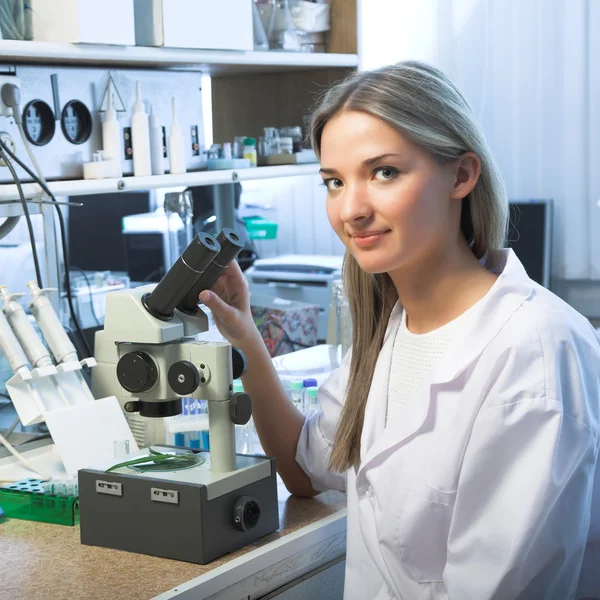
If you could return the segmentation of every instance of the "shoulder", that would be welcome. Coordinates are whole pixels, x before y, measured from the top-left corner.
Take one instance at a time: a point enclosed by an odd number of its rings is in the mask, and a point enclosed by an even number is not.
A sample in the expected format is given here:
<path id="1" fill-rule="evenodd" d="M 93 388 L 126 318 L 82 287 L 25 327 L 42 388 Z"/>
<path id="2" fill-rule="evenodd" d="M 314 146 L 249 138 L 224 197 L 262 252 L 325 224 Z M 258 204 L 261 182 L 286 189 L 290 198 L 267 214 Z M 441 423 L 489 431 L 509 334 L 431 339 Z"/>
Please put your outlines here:
<path id="1" fill-rule="evenodd" d="M 543 399 L 549 407 L 559 407 L 562 412 L 586 423 L 597 425 L 600 418 L 600 349 L 599 336 L 589 321 L 558 297 L 546 289 L 536 284 L 530 295 L 505 323 L 482 356 L 483 367 L 494 365 L 497 375 L 494 379 L 494 386 L 497 392 L 486 399 L 486 405 L 491 406 L 511 400 L 517 402 L 532 398 Z"/>

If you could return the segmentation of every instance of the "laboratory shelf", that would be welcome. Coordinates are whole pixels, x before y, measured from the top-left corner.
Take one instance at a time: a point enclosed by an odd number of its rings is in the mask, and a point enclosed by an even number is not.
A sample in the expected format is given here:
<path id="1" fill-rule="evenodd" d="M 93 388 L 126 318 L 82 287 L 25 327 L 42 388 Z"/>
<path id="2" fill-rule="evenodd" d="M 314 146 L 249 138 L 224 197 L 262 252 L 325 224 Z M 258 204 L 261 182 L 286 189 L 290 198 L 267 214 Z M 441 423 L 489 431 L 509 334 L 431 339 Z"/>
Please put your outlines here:
<path id="1" fill-rule="evenodd" d="M 208 74 L 215 76 L 224 76 L 241 73 L 265 73 L 298 70 L 324 69 L 333 67 L 350 68 L 359 66 L 357 54 L 308 53 L 204 50 L 154 47 L 58 43 L 6 40 L 1 40 L 0 45 L 0 60 L 8 61 L 12 63 L 44 63 L 74 65 L 91 65 L 159 68 L 178 67 L 197 68 Z"/>
<path id="2" fill-rule="evenodd" d="M 125 177 L 109 179 L 91 180 L 73 180 L 49 182 L 50 189 L 56 197 L 110 193 L 126 191 L 144 191 L 154 189 L 210 185 L 232 183 L 238 181 L 246 181 L 318 174 L 320 164 L 312 163 L 303 165 L 270 166 L 232 170 L 217 170 L 193 172 L 177 175 L 169 175 L 138 177 Z M 0 185 L 0 208 L 3 201 L 14 201 L 18 199 L 17 187 L 13 184 Z M 27 183 L 22 186 L 25 197 L 29 199 L 39 197 L 43 194 L 38 184 L 32 183 Z"/>

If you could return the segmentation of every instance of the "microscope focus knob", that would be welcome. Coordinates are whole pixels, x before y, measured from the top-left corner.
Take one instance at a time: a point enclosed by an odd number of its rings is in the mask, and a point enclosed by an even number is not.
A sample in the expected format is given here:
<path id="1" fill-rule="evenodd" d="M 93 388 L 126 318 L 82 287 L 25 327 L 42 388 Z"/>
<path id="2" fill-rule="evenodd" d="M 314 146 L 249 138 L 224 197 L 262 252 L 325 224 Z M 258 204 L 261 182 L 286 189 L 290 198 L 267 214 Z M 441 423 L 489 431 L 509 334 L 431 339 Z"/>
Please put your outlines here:
<path id="1" fill-rule="evenodd" d="M 239 379 L 243 374 L 246 370 L 247 366 L 247 360 L 243 352 L 237 348 L 232 346 L 232 363 L 233 379 Z"/>
<path id="2" fill-rule="evenodd" d="M 171 388 L 174 392 L 181 396 L 187 396 L 192 394 L 198 388 L 200 381 L 199 371 L 191 362 L 183 360 L 171 365 L 168 372 L 168 381 Z"/>
<path id="3" fill-rule="evenodd" d="M 117 365 L 117 375 L 120 385 L 126 390 L 131 393 L 141 393 L 149 390 L 154 386 L 158 379 L 158 370 L 154 361 L 151 356 L 144 352 L 138 352 L 126 353 L 119 361 Z"/>
<path id="4" fill-rule="evenodd" d="M 253 529 L 258 524 L 260 517 L 260 508 L 258 503 L 254 498 L 247 496 L 241 496 L 235 501 L 233 509 L 233 522 L 235 528 L 243 532 L 247 532 Z"/>
<path id="5" fill-rule="evenodd" d="M 250 396 L 243 392 L 236 392 L 231 397 L 229 405 L 230 417 L 232 422 L 237 425 L 244 425 L 248 423 L 252 415 L 252 404 Z"/>

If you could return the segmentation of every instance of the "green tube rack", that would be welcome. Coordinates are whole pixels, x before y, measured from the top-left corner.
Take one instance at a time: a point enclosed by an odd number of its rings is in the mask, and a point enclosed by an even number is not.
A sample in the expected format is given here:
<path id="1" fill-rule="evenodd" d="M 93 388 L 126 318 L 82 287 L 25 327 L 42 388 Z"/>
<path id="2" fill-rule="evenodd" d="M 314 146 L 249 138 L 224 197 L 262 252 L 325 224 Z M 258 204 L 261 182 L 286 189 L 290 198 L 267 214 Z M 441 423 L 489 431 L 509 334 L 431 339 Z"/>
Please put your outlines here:
<path id="1" fill-rule="evenodd" d="M 45 493 L 42 485 L 42 480 L 34 479 L 25 479 L 0 488 L 0 505 L 4 511 L 6 518 L 12 518 L 72 526 L 79 523 L 79 498 L 72 496 L 61 496 Z"/>

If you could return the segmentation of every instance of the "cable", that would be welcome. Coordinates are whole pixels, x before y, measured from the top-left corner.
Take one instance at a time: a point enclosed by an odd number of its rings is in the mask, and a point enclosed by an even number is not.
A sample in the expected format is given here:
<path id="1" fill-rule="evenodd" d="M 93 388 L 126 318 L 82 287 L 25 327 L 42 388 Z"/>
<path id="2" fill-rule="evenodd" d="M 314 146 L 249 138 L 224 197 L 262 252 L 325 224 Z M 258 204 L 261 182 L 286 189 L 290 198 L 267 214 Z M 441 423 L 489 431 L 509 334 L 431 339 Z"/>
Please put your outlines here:
<path id="1" fill-rule="evenodd" d="M 6 431 L 4 435 L 6 440 L 7 440 L 14 431 L 20 422 L 20 417 L 17 416 L 16 420 L 12 423 L 12 424 Z"/>
<path id="2" fill-rule="evenodd" d="M 65 288 L 71 318 L 78 334 L 89 357 L 93 355 L 79 324 L 73 304 L 72 292 L 69 268 L 69 256 L 66 244 L 66 230 L 63 216 L 59 206 L 55 197 L 49 188 L 46 182 L 39 177 L 20 159 L 8 148 L 4 142 L 0 138 L 0 148 L 12 158 L 42 189 L 51 199 L 57 211 L 61 236 L 61 243 L 65 266 Z M 29 148 L 28 143 L 25 147 Z"/>
<path id="3" fill-rule="evenodd" d="M 96 314 L 94 306 L 92 286 L 88 277 L 84 270 L 80 268 L 75 266 L 71 266 L 70 268 L 77 271 L 81 273 L 85 280 L 87 284 L 88 288 L 91 312 L 96 324 L 100 327 L 102 326 Z"/>
<path id="4" fill-rule="evenodd" d="M 9 169 L 12 177 L 17 187 L 25 218 L 27 223 L 32 251 L 37 282 L 39 287 L 43 288 L 41 273 L 35 240 L 31 218 L 23 190 L 18 176 L 14 168 L 4 150 L 6 147 L 2 141 L 2 149 L 0 149 L 0 155 L 4 160 L 6 165 Z"/>
<path id="5" fill-rule="evenodd" d="M 25 466 L 42 477 L 43 480 L 50 480 L 53 478 L 41 470 L 37 468 L 31 463 L 23 456 L 0 434 L 0 443 L 5 446 L 8 451 L 20 462 Z"/>

